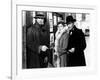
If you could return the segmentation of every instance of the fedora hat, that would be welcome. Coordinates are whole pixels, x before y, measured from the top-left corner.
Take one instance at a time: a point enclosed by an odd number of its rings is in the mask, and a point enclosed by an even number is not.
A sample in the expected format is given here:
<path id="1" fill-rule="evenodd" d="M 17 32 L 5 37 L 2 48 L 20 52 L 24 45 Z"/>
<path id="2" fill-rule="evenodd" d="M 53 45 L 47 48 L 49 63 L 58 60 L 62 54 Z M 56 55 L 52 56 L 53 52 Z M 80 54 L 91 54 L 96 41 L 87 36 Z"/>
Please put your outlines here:
<path id="1" fill-rule="evenodd" d="M 42 14 L 36 14 L 35 18 L 34 16 L 35 19 L 39 18 L 44 19 L 46 17 Z"/>
<path id="2" fill-rule="evenodd" d="M 67 16 L 66 18 L 66 22 L 67 24 L 72 22 L 72 23 L 77 21 L 75 20 L 77 19 L 75 19 L 71 16 Z"/>

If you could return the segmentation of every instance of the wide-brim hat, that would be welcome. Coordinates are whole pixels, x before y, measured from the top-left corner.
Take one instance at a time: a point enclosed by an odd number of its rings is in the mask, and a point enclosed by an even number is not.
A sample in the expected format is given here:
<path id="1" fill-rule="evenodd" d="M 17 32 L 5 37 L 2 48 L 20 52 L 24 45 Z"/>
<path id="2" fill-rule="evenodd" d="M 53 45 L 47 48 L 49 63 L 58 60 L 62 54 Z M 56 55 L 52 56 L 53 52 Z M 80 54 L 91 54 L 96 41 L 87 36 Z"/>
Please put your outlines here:
<path id="1" fill-rule="evenodd" d="M 66 22 L 67 24 L 72 22 L 72 23 L 77 21 L 75 20 L 77 19 L 75 19 L 71 16 L 67 16 L 66 18 Z"/>
<path id="2" fill-rule="evenodd" d="M 44 19 L 46 17 L 42 14 L 38 14 L 33 18 L 38 19 L 36 18 Z"/>

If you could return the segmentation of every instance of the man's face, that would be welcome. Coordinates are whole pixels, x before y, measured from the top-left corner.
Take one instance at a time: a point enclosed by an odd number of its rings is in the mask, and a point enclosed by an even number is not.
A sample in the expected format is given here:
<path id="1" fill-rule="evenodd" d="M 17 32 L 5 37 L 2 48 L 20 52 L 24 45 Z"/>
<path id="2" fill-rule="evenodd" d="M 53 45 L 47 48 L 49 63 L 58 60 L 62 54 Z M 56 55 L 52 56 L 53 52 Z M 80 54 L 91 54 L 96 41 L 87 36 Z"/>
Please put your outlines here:
<path id="1" fill-rule="evenodd" d="M 69 30 L 71 30 L 73 28 L 74 24 L 74 23 L 71 22 L 67 24 Z"/>
<path id="2" fill-rule="evenodd" d="M 44 24 L 44 19 L 41 18 L 37 18 L 37 22 L 42 25 Z"/>

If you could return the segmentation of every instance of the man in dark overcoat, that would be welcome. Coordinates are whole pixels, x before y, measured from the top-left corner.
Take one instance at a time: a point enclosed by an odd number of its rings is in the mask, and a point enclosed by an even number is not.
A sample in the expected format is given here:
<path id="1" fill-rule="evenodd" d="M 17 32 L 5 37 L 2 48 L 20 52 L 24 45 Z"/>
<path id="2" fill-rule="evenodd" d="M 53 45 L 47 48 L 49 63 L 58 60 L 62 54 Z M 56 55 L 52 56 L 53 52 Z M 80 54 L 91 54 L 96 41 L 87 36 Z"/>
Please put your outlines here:
<path id="1" fill-rule="evenodd" d="M 37 20 L 36 21 L 33 25 L 32 24 L 30 28 L 28 28 L 26 37 L 27 37 L 26 43 L 27 53 L 27 68 L 40 68 L 45 66 L 43 66 L 44 64 L 44 60 L 47 54 L 46 53 L 47 50 L 49 46 L 49 31 L 47 27 L 46 25 L 45 27 L 44 20 L 45 19 L 44 15 L 38 14 L 37 13 L 36 17 L 33 17 Z"/>
<path id="2" fill-rule="evenodd" d="M 71 16 L 68 16 L 66 19 L 67 24 L 69 31 L 69 37 L 67 51 L 68 51 L 67 56 L 67 66 L 71 67 L 72 66 L 86 66 L 85 58 L 84 51 L 86 47 L 86 42 L 84 34 L 81 29 L 78 29 L 74 24 L 74 22 L 77 20 L 75 19 Z"/>

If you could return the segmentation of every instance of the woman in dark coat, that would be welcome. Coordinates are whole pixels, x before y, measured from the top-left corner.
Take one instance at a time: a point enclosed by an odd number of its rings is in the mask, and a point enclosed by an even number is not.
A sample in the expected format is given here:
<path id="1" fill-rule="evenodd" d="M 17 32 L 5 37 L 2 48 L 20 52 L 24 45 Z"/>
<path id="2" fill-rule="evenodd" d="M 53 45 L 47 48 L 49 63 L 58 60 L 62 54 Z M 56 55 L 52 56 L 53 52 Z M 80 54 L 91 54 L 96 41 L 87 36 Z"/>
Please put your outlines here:
<path id="1" fill-rule="evenodd" d="M 76 28 L 76 25 L 75 27 L 74 22 L 77 20 L 73 19 L 73 17 L 72 16 L 68 16 L 66 20 L 68 27 L 70 31 L 69 32 L 69 37 L 67 51 L 68 51 L 67 56 L 67 66 L 86 66 L 85 58 L 84 54 L 84 50 L 86 47 L 86 43 L 84 34 L 81 29 Z"/>

